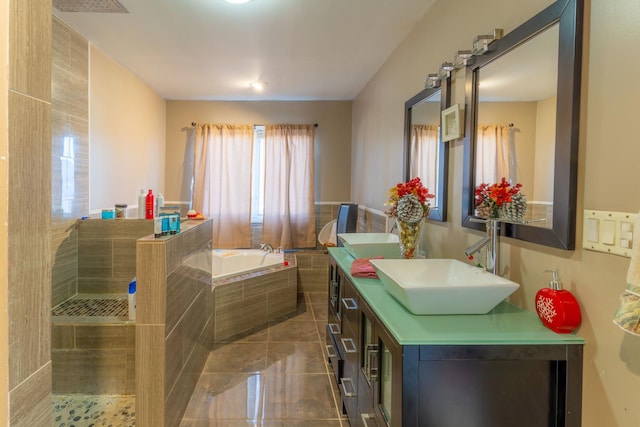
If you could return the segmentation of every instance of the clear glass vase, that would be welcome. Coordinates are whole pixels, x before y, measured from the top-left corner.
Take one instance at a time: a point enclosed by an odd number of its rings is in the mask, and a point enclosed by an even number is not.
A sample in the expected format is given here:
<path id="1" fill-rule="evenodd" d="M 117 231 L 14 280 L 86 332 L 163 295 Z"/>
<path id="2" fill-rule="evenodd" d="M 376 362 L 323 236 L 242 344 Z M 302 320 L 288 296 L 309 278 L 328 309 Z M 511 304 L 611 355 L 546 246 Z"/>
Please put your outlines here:
<path id="1" fill-rule="evenodd" d="M 418 258 L 419 252 L 420 240 L 423 220 L 413 223 L 404 222 L 396 218 L 396 222 L 398 231 L 400 251 L 402 258 L 409 259 Z"/>

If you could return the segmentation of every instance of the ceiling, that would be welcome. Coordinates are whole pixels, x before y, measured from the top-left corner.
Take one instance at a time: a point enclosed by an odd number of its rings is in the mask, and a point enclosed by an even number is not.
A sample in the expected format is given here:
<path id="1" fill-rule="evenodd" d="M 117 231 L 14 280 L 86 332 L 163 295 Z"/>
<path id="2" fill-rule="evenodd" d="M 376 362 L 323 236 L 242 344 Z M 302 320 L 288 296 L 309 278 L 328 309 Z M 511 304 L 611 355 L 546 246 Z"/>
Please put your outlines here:
<path id="1" fill-rule="evenodd" d="M 118 0 L 129 13 L 62 12 L 54 7 L 54 14 L 87 39 L 97 48 L 137 76 L 165 99 L 174 100 L 352 100 L 436 0 L 254 0 L 245 4 L 230 4 L 222 0 Z M 63 4 L 104 3 L 110 0 L 52 0 L 60 10 Z M 249 88 L 249 82 L 263 80 L 269 84 L 262 93 Z"/>

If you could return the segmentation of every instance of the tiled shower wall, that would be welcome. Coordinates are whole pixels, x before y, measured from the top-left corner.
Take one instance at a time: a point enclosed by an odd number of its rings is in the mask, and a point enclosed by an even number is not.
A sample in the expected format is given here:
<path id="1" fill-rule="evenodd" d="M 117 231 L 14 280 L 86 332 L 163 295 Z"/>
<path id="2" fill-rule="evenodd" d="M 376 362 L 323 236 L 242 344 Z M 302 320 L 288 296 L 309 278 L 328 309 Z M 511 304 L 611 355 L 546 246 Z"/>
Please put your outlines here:
<path id="1" fill-rule="evenodd" d="M 76 227 L 76 220 L 89 212 L 89 139 L 88 94 L 88 42 L 54 16 L 52 20 L 51 87 L 52 96 L 51 139 L 51 249 L 52 265 L 51 285 L 52 289 L 51 300 L 53 307 L 77 293 L 78 281 L 77 275 L 78 265 L 78 235 Z"/>
<path id="2" fill-rule="evenodd" d="M 8 53 L 8 65 L 0 73 L 3 79 L 0 112 L 0 130 L 6 133 L 6 146 L 4 135 L 0 144 L 2 199 L 0 203 L 3 228 L 0 251 L 6 259 L 6 268 L 2 269 L 1 287 L 4 293 L 1 312 L 4 340 L 0 351 L 3 355 L 5 379 L 1 381 L 2 393 L 0 409 L 8 415 L 2 422 L 12 426 L 40 426 L 51 425 L 50 297 L 51 258 L 50 193 L 51 181 L 51 0 L 11 0 L 2 4 L 4 25 L 1 37 L 3 57 Z"/>
<path id="3" fill-rule="evenodd" d="M 122 294 L 128 292 L 128 284 L 136 275 L 136 240 L 142 237 L 153 234 L 153 221 L 142 219 L 105 220 L 97 219 L 80 220 L 77 225 L 78 267 L 77 280 L 78 293 L 85 294 Z"/>

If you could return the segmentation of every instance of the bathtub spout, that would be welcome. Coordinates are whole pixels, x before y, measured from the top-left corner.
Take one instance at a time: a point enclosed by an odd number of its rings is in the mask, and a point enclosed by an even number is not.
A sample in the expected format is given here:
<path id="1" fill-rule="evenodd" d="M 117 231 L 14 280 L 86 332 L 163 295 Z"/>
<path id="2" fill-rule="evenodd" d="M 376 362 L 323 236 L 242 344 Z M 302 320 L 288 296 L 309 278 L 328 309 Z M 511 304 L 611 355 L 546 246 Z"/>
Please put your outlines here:
<path id="1" fill-rule="evenodd" d="M 260 245 L 260 249 L 264 251 L 269 253 L 273 253 L 274 251 L 274 249 L 272 245 L 267 243 L 263 243 Z"/>

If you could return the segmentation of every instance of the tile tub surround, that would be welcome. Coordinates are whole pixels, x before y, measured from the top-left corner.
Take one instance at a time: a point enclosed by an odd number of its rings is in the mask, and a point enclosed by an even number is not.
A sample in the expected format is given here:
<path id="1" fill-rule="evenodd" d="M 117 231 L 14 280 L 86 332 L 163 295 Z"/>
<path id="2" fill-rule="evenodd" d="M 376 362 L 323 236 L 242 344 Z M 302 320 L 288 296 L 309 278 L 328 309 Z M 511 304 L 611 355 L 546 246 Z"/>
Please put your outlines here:
<path id="1" fill-rule="evenodd" d="M 182 233 L 154 240 L 152 235 L 138 240 L 136 248 L 137 304 L 136 335 L 136 424 L 143 426 L 159 426 L 170 427 L 178 425 L 203 367 L 212 344 L 214 321 L 214 295 L 211 283 L 211 273 L 182 265 L 182 260 L 199 251 L 211 251 L 212 223 L 211 219 L 204 221 L 187 221 L 182 224 Z"/>
<path id="2" fill-rule="evenodd" d="M 297 261 L 297 275 L 299 292 L 326 292 L 328 264 L 328 257 L 326 249 L 318 250 L 303 250 L 295 252 Z"/>
<path id="3" fill-rule="evenodd" d="M 288 265 L 280 265 L 269 267 L 259 271 L 242 274 L 228 278 L 213 281 L 213 288 L 215 303 L 215 318 L 214 341 L 217 342 L 229 339 L 240 334 L 266 325 L 270 321 L 282 316 L 295 312 L 298 288 L 296 256 L 292 254 L 284 254 L 284 258 Z"/>

